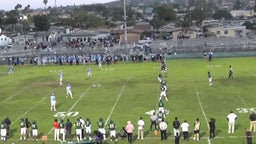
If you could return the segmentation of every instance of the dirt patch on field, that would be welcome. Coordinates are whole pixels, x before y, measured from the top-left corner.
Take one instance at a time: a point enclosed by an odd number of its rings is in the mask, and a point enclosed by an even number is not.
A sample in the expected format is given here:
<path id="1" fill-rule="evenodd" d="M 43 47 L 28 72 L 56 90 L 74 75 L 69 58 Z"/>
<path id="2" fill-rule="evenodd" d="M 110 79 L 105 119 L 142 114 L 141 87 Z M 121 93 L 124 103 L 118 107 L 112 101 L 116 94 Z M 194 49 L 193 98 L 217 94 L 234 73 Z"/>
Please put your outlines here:
<path id="1" fill-rule="evenodd" d="M 53 88 L 51 87 L 55 87 L 59 84 L 52 82 L 36 82 L 38 83 L 34 83 L 31 87 L 33 88 L 42 87 L 48 87 Z"/>

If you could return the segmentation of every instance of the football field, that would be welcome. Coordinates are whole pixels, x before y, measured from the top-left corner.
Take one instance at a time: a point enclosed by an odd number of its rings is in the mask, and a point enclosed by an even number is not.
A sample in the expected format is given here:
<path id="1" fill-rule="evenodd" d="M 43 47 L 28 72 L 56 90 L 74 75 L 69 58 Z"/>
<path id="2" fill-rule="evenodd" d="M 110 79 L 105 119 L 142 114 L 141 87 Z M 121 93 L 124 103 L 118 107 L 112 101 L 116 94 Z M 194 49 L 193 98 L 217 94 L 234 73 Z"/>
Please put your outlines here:
<path id="1" fill-rule="evenodd" d="M 248 58 L 215 58 L 211 62 L 201 59 L 189 59 L 167 60 L 168 74 L 164 74 L 163 78 L 167 83 L 168 90 L 167 93 L 169 101 L 164 100 L 165 108 L 169 113 L 165 119 L 168 123 L 168 139 L 164 141 L 160 141 L 160 135 L 156 135 L 149 133 L 150 121 L 150 116 L 144 113 L 157 109 L 159 96 L 160 85 L 157 80 L 161 65 L 160 62 L 154 62 L 148 61 L 141 63 L 127 62 L 129 63 L 118 62 L 117 64 L 103 65 L 103 70 L 98 70 L 98 65 L 94 64 L 84 65 L 42 65 L 38 66 L 32 65 L 18 66 L 14 66 L 14 75 L 8 75 L 8 66 L 0 65 L 0 121 L 8 116 L 12 121 L 10 135 L 5 144 L 42 143 L 41 139 L 37 142 L 33 142 L 31 137 L 26 141 L 20 141 L 20 128 L 19 123 L 21 118 L 27 118 L 31 121 L 35 120 L 38 125 L 40 138 L 44 135 L 48 136 L 48 140 L 43 143 L 50 144 L 60 143 L 53 140 L 53 123 L 55 118 L 67 120 L 68 118 L 73 123 L 81 116 L 83 119 L 90 118 L 92 125 L 92 130 L 97 130 L 97 122 L 101 117 L 107 124 L 111 119 L 116 123 L 117 133 L 130 120 L 134 124 L 135 129 L 133 134 L 134 144 L 166 144 L 174 143 L 173 129 L 172 124 L 175 116 L 182 122 L 186 119 L 190 125 L 189 130 L 190 141 L 185 141 L 181 135 L 180 144 L 246 144 L 245 133 L 245 129 L 249 127 L 249 116 L 252 111 L 256 111 L 256 90 L 255 86 L 256 78 L 256 57 Z M 227 117 L 231 110 L 238 115 L 234 134 L 228 134 Z M 141 116 L 145 120 L 144 140 L 137 139 L 137 122 Z M 208 140 L 209 134 L 208 122 L 210 118 L 216 118 L 216 136 L 213 140 Z M 200 137 L 200 141 L 193 141 L 193 125 L 197 117 L 201 121 Z M 50 96 L 53 91 L 55 93 L 57 102 L 57 111 L 50 111 Z M 67 83 L 71 84 L 74 99 L 66 98 L 66 91 L 65 87 Z M 234 79 L 228 79 L 228 72 L 230 64 L 234 69 Z M 213 85 L 209 87 L 207 72 L 211 72 L 213 79 Z M 60 87 L 58 74 L 63 71 L 63 78 L 64 84 Z M 89 66 L 92 70 L 92 77 L 88 79 L 86 70 Z M 116 143 L 124 144 L 128 143 L 126 138 L 125 140 L 120 140 Z M 72 131 L 74 135 L 73 142 L 76 142 L 74 127 Z M 108 138 L 107 143 L 112 143 Z M 255 136 L 252 141 L 256 141 Z M 108 129 L 106 125 L 107 135 Z M 256 133 L 252 133 L 254 137 Z"/>

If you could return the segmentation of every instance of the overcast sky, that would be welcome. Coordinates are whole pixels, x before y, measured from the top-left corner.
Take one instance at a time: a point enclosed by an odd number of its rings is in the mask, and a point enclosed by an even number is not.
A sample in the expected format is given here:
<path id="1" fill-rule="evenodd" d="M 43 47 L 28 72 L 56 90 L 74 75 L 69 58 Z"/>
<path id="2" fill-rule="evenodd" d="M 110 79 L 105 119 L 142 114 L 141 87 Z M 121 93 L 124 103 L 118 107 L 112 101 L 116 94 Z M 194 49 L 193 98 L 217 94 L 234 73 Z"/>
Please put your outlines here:
<path id="1" fill-rule="evenodd" d="M 23 9 L 29 4 L 33 9 L 36 8 L 44 8 L 45 6 L 43 2 L 43 0 L 1 0 L 1 2 L 0 9 L 10 11 L 8 10 L 13 10 L 14 8 L 17 4 L 21 4 Z M 115 1 L 116 0 L 48 0 L 47 6 L 55 6 L 55 1 L 56 1 L 57 6 L 61 6 L 74 5 L 89 4 L 102 3 L 106 3 L 111 1 Z"/>

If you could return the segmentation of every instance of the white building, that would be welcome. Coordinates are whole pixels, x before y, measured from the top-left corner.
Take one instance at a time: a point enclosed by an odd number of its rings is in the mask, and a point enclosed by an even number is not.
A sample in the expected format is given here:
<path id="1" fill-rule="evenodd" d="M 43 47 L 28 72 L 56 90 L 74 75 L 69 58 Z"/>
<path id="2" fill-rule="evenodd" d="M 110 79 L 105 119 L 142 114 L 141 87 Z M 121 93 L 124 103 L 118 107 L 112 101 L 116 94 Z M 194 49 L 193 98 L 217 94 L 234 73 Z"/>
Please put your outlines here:
<path id="1" fill-rule="evenodd" d="M 12 39 L 2 34 L 0 37 L 0 47 L 7 47 L 8 45 L 12 45 Z"/>
<path id="2" fill-rule="evenodd" d="M 233 17 L 250 17 L 254 16 L 255 12 L 254 14 L 253 10 L 231 10 L 230 13 Z"/>

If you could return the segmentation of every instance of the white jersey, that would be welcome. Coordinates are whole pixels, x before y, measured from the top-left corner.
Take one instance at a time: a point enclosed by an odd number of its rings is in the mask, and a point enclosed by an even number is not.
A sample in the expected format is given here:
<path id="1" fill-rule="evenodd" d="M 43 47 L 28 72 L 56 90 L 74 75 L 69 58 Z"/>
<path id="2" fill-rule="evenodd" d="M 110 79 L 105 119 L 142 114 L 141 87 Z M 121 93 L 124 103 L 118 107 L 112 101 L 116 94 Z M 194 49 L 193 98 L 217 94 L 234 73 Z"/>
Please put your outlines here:
<path id="1" fill-rule="evenodd" d="M 186 122 L 182 123 L 181 126 L 182 132 L 190 131 L 189 130 L 189 124 Z"/>
<path id="2" fill-rule="evenodd" d="M 51 94 L 50 99 L 51 102 L 56 101 L 56 98 L 53 94 L 52 96 Z"/>
<path id="3" fill-rule="evenodd" d="M 10 75 L 14 73 L 14 69 L 12 65 L 10 67 L 9 65 L 9 70 L 8 74 Z"/>
<path id="4" fill-rule="evenodd" d="M 90 77 L 92 76 L 92 71 L 90 67 L 87 69 L 87 76 Z"/>
<path id="5" fill-rule="evenodd" d="M 56 99 L 55 95 L 52 94 L 50 97 L 50 101 L 51 107 L 50 106 L 51 110 L 52 111 L 56 111 Z"/>
<path id="6" fill-rule="evenodd" d="M 102 64 L 100 60 L 98 66 L 99 66 L 99 70 L 103 69 L 102 68 Z"/>
<path id="7" fill-rule="evenodd" d="M 66 99 L 68 96 L 69 95 L 72 99 L 73 97 L 71 89 L 71 85 L 69 83 L 66 87 L 66 96 L 67 94 Z"/>
<path id="8" fill-rule="evenodd" d="M 69 92 L 67 91 L 71 91 L 71 85 L 68 84 L 66 87 L 66 91 Z"/>
<path id="9" fill-rule="evenodd" d="M 144 128 L 145 123 L 144 122 L 142 119 L 140 119 L 137 124 L 138 126 L 138 130 L 143 130 Z"/>
<path id="10" fill-rule="evenodd" d="M 63 83 L 62 84 L 63 80 L 63 73 L 61 71 L 59 74 L 59 81 L 61 86 Z"/>
<path id="11" fill-rule="evenodd" d="M 235 121 L 237 117 L 237 115 L 233 113 L 230 113 L 230 115 L 229 113 L 227 117 L 229 122 L 235 122 Z"/>

